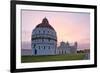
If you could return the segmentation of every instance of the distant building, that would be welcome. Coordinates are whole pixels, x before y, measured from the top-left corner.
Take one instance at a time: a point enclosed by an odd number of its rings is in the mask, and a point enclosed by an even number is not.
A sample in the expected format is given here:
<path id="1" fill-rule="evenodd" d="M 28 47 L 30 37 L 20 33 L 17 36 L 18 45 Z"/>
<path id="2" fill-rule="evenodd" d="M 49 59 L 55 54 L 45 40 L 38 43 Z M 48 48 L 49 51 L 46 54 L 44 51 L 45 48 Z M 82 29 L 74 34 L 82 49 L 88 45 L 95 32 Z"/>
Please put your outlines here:
<path id="1" fill-rule="evenodd" d="M 32 55 L 32 50 L 30 49 L 21 49 L 21 53 L 22 57 L 24 55 Z"/>
<path id="2" fill-rule="evenodd" d="M 62 42 L 61 42 L 59 47 L 57 48 L 56 53 L 57 54 L 65 54 L 76 53 L 77 51 L 77 43 L 75 42 L 76 43 L 72 46 L 69 46 L 71 45 L 67 42 L 68 43 Z"/>
<path id="3" fill-rule="evenodd" d="M 44 18 L 41 23 L 36 26 L 34 30 L 33 28 L 31 41 L 32 53 L 34 55 L 52 55 L 61 54 L 76 53 L 77 51 L 77 42 L 74 42 L 76 43 L 72 46 L 69 46 L 71 45 L 67 42 L 68 43 L 62 42 L 61 42 L 59 47 L 57 47 L 57 38 L 56 31 L 54 29 L 49 23 L 47 19 L 48 18 Z"/>

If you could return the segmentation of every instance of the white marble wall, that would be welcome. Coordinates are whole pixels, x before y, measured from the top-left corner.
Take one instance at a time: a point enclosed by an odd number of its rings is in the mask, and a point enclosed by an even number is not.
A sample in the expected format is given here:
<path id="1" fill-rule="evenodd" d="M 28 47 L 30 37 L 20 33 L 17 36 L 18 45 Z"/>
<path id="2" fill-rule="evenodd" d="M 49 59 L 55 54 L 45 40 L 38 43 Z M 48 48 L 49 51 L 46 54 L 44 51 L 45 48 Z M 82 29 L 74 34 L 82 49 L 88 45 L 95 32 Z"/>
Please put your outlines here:
<path id="1" fill-rule="evenodd" d="M 47 38 L 45 39 L 34 39 L 32 42 L 32 47 L 33 55 L 51 55 L 55 54 L 56 50 L 55 52 L 57 45 L 57 41 L 55 41 L 57 39 L 56 32 L 54 30 L 46 28 L 37 28 L 33 30 L 32 35 L 33 38 L 42 37 Z M 48 37 L 52 39 L 47 39 Z M 51 40 L 54 39 L 55 39 L 55 40 Z M 35 48 L 34 46 L 35 43 Z M 36 51 L 35 52 L 35 50 L 36 50 Z"/>

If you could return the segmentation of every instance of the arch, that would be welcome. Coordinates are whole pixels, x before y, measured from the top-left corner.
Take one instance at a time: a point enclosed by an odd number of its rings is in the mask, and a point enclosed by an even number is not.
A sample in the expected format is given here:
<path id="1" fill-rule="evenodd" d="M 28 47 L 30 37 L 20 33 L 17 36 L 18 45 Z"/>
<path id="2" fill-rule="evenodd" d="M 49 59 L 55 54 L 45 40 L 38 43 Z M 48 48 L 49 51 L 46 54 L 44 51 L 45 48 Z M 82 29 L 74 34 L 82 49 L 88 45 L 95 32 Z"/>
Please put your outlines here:
<path id="1" fill-rule="evenodd" d="M 35 48 L 35 56 L 37 54 L 37 50 Z"/>

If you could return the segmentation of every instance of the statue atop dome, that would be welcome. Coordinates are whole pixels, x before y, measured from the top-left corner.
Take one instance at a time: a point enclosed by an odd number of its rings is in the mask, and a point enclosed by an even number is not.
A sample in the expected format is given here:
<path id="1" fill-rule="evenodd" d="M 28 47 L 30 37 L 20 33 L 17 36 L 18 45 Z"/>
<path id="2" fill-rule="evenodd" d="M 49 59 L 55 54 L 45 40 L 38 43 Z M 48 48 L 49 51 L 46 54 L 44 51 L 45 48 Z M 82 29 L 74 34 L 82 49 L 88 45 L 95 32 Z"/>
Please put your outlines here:
<path id="1" fill-rule="evenodd" d="M 43 18 L 42 23 L 38 24 L 36 27 L 36 28 L 40 27 L 41 29 L 41 27 L 45 28 L 49 28 L 55 31 L 53 27 L 50 25 L 48 20 L 45 16 L 45 18 Z"/>
<path id="2" fill-rule="evenodd" d="M 42 21 L 43 24 L 49 24 L 48 19 L 45 17 Z"/>

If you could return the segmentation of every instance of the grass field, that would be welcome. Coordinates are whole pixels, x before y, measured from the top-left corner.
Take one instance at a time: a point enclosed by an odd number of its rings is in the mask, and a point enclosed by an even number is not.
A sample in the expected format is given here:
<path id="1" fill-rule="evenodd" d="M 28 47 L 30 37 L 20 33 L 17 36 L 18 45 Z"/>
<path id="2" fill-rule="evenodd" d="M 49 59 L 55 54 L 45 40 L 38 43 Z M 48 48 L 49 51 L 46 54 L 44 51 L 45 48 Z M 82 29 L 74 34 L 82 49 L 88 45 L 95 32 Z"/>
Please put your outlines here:
<path id="1" fill-rule="evenodd" d="M 41 62 L 54 61 L 62 61 L 75 60 L 83 60 L 85 56 L 85 54 L 84 53 L 80 53 L 78 54 L 72 54 L 58 55 L 53 55 L 39 56 L 21 56 L 21 61 L 22 63 L 31 62 Z"/>

